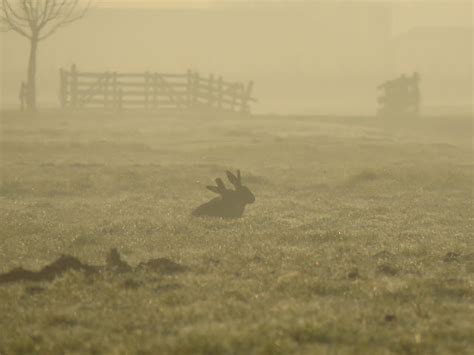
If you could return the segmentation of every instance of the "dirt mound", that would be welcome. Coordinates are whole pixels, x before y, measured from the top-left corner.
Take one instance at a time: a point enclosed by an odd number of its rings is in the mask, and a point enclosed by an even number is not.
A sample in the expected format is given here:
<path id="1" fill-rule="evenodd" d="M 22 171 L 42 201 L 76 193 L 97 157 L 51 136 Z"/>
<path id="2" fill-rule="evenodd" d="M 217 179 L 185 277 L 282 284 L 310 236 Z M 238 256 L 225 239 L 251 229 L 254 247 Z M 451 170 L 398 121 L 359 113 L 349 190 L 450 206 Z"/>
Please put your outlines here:
<path id="1" fill-rule="evenodd" d="M 6 273 L 0 275 L 0 284 L 5 283 L 9 283 L 25 281 L 51 281 L 57 277 L 69 271 L 79 271 L 87 274 L 91 274 L 104 271 L 108 272 L 117 273 L 133 272 L 139 270 L 145 270 L 149 272 L 153 272 L 163 274 L 172 274 L 187 271 L 189 268 L 165 258 L 152 259 L 141 263 L 135 268 L 129 265 L 126 261 L 122 260 L 120 253 L 115 248 L 110 250 L 106 258 L 106 266 L 101 266 L 91 265 L 83 263 L 75 257 L 68 255 L 63 255 L 51 263 L 47 265 L 38 271 L 32 271 L 21 268 L 23 267 L 16 268 Z"/>
<path id="2" fill-rule="evenodd" d="M 133 268 L 126 262 L 122 260 L 121 256 L 117 250 L 118 249 L 112 248 L 109 252 L 106 258 L 106 268 L 114 271 L 119 273 L 128 272 L 132 272 Z"/>
<path id="3" fill-rule="evenodd" d="M 51 281 L 56 277 L 63 273 L 71 270 L 80 271 L 91 273 L 99 271 L 99 267 L 86 264 L 84 264 L 74 257 L 69 255 L 63 255 L 50 264 L 44 267 L 38 272 L 23 269 L 22 267 L 16 268 L 6 273 L 0 275 L 0 284 L 4 283 L 22 281 Z"/>

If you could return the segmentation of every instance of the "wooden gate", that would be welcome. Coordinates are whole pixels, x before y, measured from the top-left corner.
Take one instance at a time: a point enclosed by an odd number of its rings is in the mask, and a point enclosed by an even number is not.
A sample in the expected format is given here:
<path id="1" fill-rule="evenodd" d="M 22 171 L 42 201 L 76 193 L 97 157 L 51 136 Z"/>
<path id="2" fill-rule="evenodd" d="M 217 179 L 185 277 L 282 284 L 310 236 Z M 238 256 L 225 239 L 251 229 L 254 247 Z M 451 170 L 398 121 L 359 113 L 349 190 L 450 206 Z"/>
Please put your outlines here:
<path id="1" fill-rule="evenodd" d="M 138 108 L 150 110 L 166 109 L 172 110 L 207 109 L 250 113 L 250 103 L 258 101 L 251 96 L 253 85 L 252 80 L 245 85 L 239 82 L 229 82 L 213 75 L 204 78 L 197 72 L 189 70 L 183 74 L 167 74 L 154 72 L 134 73 L 102 72 L 103 73 L 81 72 L 79 72 L 74 64 L 69 71 L 60 69 L 60 100 L 62 108 L 100 108 L 120 110 Z"/>

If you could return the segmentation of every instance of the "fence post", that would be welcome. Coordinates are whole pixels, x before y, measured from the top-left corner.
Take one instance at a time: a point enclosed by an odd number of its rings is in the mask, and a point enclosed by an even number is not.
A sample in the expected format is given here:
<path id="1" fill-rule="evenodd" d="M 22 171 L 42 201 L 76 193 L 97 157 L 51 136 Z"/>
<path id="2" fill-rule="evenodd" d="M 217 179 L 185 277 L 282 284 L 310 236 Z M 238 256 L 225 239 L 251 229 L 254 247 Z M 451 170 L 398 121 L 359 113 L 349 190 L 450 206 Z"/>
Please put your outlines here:
<path id="1" fill-rule="evenodd" d="M 113 102 L 113 108 L 117 110 L 118 108 L 118 95 L 117 78 L 117 74 L 118 73 L 114 72 L 112 74 L 112 84 Z"/>
<path id="2" fill-rule="evenodd" d="M 231 107 L 230 106 L 231 111 L 235 111 L 235 106 L 238 94 L 238 90 L 240 87 L 238 83 L 233 83 L 231 89 L 232 94 L 232 98 Z"/>
<path id="3" fill-rule="evenodd" d="M 144 86 L 145 92 L 144 97 L 144 108 L 147 109 L 149 108 L 149 81 L 150 75 L 148 71 L 144 73 L 144 82 L 145 80 Z"/>
<path id="4" fill-rule="evenodd" d="M 78 83 L 77 68 L 75 64 L 74 63 L 71 67 L 71 74 L 70 72 L 71 78 L 71 106 L 76 109 L 78 104 L 77 99 Z"/>
<path id="5" fill-rule="evenodd" d="M 218 109 L 221 110 L 223 106 L 223 80 L 222 76 L 219 76 L 218 81 Z"/>
<path id="6" fill-rule="evenodd" d="M 118 91 L 118 111 L 121 112 L 123 108 L 123 93 L 122 88 L 119 88 Z"/>
<path id="7" fill-rule="evenodd" d="M 67 75 L 66 71 L 62 68 L 60 70 L 60 91 L 59 95 L 60 103 L 61 108 L 63 109 L 66 107 L 67 101 Z"/>
<path id="8" fill-rule="evenodd" d="M 157 109 L 158 105 L 158 73 L 156 72 L 154 72 L 152 82 L 153 80 L 153 108 L 156 109 Z"/>
<path id="9" fill-rule="evenodd" d="M 251 96 L 251 92 L 253 87 L 253 81 L 249 81 L 247 85 L 247 87 L 245 90 L 243 85 L 242 83 L 242 88 L 241 107 L 241 112 L 244 113 L 249 113 L 250 111 L 249 105 L 248 103 Z"/>
<path id="10" fill-rule="evenodd" d="M 209 108 L 212 108 L 214 103 L 214 75 L 212 74 L 209 75 L 208 90 L 208 95 L 207 99 Z"/>
<path id="11" fill-rule="evenodd" d="M 198 72 L 194 72 L 193 79 L 193 106 L 196 107 L 197 107 L 198 103 L 199 87 L 199 85 L 200 77 Z"/>
<path id="12" fill-rule="evenodd" d="M 189 69 L 188 69 L 186 74 L 187 80 L 186 94 L 187 102 L 187 108 L 190 109 L 192 105 L 192 99 L 193 83 L 193 74 L 191 70 Z"/>
<path id="13" fill-rule="evenodd" d="M 104 79 L 101 83 L 103 91 L 104 101 L 104 107 L 107 108 L 109 107 L 109 95 L 108 91 L 109 83 L 109 76 L 110 76 L 109 72 L 105 72 L 104 75 Z M 99 91 L 100 89 L 101 87 L 99 87 Z"/>

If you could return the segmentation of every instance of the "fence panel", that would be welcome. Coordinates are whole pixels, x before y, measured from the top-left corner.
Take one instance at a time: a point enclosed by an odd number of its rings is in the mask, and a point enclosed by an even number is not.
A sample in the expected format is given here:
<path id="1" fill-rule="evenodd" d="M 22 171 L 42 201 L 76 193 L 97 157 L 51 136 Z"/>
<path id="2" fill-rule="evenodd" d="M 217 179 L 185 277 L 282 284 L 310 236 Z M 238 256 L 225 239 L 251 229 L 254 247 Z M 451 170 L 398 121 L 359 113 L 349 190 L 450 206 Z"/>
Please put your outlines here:
<path id="1" fill-rule="evenodd" d="M 250 113 L 250 104 L 258 100 L 252 97 L 253 84 L 252 80 L 246 86 L 242 83 L 225 81 L 221 76 L 216 77 L 212 74 L 207 77 L 203 77 L 197 72 L 189 70 L 185 74 L 174 73 L 170 74 L 153 72 L 133 73 L 103 72 L 104 73 L 80 72 L 79 72 L 74 64 L 69 71 L 60 69 L 60 103 L 62 108 L 77 108 L 100 107 L 118 110 L 131 108 L 179 110 L 194 109 L 206 109 Z"/>

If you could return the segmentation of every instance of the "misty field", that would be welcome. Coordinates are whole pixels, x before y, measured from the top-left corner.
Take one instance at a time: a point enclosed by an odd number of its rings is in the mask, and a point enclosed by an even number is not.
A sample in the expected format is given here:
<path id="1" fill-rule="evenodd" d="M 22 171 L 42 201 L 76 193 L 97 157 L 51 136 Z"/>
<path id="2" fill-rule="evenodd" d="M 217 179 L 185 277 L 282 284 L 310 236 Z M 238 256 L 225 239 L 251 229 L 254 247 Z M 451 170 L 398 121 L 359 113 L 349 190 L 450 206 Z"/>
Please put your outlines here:
<path id="1" fill-rule="evenodd" d="M 65 353 L 124 354 L 469 354 L 474 348 L 474 283 L 472 118 L 441 117 L 391 123 L 371 118 L 186 115 L 171 117 L 146 114 L 66 113 L 46 111 L 33 118 L 6 111 L 1 117 L 0 274 L 19 266 L 36 271 L 66 253 L 88 264 L 104 265 L 108 251 L 115 247 L 132 267 L 151 258 L 165 258 L 187 267 L 185 272 L 172 273 L 139 271 L 122 273 L 104 272 L 92 275 L 71 271 L 49 282 L 17 282 L 0 284 L 0 354 L 61 354 Z M 241 169 L 243 182 L 254 192 L 257 202 L 247 207 L 243 219 L 231 220 L 190 217 L 193 208 L 215 196 L 204 188 L 217 177 L 225 178 L 225 169 Z"/>

